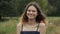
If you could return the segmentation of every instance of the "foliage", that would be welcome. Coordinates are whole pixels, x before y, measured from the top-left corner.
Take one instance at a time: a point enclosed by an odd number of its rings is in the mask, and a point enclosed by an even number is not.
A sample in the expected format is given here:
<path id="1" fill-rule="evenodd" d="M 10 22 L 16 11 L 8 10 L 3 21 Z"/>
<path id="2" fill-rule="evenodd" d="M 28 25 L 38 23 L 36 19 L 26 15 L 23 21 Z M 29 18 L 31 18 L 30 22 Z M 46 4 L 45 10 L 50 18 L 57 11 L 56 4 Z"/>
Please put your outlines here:
<path id="1" fill-rule="evenodd" d="M 39 5 L 43 13 L 47 15 L 48 16 L 60 16 L 60 0 L 27 0 L 29 1 L 25 0 L 0 0 L 0 18 L 3 16 L 11 16 L 9 17 L 14 16 L 20 16 L 22 14 L 25 7 L 29 2 L 36 1 Z"/>

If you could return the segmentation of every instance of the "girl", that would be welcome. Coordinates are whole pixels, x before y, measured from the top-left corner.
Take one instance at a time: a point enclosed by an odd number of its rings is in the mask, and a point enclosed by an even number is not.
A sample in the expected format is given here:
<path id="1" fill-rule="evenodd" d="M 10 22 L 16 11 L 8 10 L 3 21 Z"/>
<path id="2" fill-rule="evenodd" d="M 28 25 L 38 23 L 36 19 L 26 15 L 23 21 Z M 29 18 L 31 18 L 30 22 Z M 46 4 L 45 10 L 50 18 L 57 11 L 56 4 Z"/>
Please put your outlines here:
<path id="1" fill-rule="evenodd" d="M 47 19 L 44 17 L 46 16 L 42 14 L 44 13 L 42 13 L 40 8 L 38 4 L 35 2 L 30 2 L 26 7 L 24 11 L 24 12 L 20 18 L 21 18 L 20 22 L 17 26 L 17 34 L 45 34 L 46 30 L 46 27 L 47 23 L 45 19 Z"/>

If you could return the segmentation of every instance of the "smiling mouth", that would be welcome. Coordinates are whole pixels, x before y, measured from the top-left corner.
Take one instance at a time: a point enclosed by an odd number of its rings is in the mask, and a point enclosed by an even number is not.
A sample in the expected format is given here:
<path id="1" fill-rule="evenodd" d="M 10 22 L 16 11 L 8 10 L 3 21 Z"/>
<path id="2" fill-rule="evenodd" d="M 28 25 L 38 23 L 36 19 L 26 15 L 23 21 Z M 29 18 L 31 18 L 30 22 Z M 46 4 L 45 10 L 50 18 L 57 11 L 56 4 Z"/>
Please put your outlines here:
<path id="1" fill-rule="evenodd" d="M 30 15 L 28 16 L 32 16 L 34 15 Z"/>

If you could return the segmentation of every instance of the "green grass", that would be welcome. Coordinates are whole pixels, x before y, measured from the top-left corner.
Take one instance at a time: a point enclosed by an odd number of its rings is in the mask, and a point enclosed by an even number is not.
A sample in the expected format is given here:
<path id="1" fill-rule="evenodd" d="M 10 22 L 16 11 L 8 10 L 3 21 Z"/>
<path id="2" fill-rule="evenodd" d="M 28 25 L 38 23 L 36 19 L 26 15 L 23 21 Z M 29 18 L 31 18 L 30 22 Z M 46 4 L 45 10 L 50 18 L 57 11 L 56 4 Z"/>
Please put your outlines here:
<path id="1" fill-rule="evenodd" d="M 18 18 L 12 17 L 10 18 L 9 18 L 6 20 L 0 21 L 0 34 L 16 34 L 16 26 L 19 22 Z M 48 27 L 46 33 L 47 34 L 60 34 L 60 17 L 48 17 L 47 20 L 49 21 L 48 24 L 49 22 Z"/>
<path id="2" fill-rule="evenodd" d="M 0 34 L 16 34 L 16 26 L 18 22 L 18 18 L 16 19 L 14 19 L 10 18 L 10 19 L 3 21 L 0 22 Z"/>

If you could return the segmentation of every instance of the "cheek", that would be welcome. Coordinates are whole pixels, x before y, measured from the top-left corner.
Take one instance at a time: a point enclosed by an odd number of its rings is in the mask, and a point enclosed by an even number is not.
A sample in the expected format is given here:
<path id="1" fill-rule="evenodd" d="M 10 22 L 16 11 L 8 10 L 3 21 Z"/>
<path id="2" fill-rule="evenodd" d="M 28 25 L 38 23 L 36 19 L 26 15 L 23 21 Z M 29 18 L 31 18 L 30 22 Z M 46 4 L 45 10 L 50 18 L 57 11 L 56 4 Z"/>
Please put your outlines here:
<path id="1" fill-rule="evenodd" d="M 35 16 L 37 16 L 37 13 L 34 13 Z"/>
<path id="2" fill-rule="evenodd" d="M 37 15 L 38 14 L 35 14 L 35 18 Z"/>
<path id="3" fill-rule="evenodd" d="M 27 12 L 26 15 L 29 15 L 29 12 Z"/>
<path id="4" fill-rule="evenodd" d="M 27 17 L 28 17 L 30 13 L 28 12 L 26 13 Z"/>

